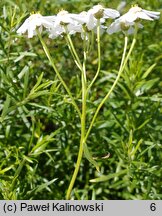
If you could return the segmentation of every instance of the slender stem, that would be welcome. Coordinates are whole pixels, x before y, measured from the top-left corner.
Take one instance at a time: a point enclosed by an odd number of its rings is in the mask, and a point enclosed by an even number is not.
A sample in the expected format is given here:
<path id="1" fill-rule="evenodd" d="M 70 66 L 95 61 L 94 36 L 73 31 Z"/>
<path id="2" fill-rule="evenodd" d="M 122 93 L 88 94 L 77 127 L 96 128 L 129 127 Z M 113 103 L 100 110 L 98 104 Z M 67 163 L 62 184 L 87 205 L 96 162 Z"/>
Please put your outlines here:
<path id="1" fill-rule="evenodd" d="M 101 48 L 100 43 L 100 19 L 98 19 L 97 22 L 97 42 L 98 56 L 98 66 L 97 71 L 93 79 L 87 89 L 87 93 L 88 92 L 94 83 L 97 78 L 100 71 L 101 65 L 101 50 L 100 46 Z"/>
<path id="2" fill-rule="evenodd" d="M 87 132 L 85 138 L 85 143 L 87 139 L 93 126 L 94 122 L 95 121 L 98 114 L 101 108 L 105 102 L 107 100 L 114 89 L 125 67 L 127 62 L 134 47 L 136 40 L 136 33 L 135 35 L 132 42 L 131 46 L 128 53 L 126 57 L 125 58 L 127 46 L 128 40 L 128 38 L 126 34 L 125 39 L 124 49 L 121 62 L 118 74 L 111 88 L 104 98 L 103 99 L 97 108 L 97 109 L 94 115 Z"/>
<path id="3" fill-rule="evenodd" d="M 72 178 L 69 185 L 66 196 L 66 199 L 69 200 L 71 196 L 71 193 L 77 177 L 79 170 L 83 154 L 84 148 L 85 139 L 86 129 L 86 111 L 87 93 L 87 89 L 86 72 L 86 53 L 84 54 L 83 69 L 81 76 L 82 82 L 82 106 L 81 123 L 81 134 L 79 150 L 76 164 L 75 169 L 73 173 Z M 84 48 L 84 52 L 86 52 L 86 51 Z"/>
<path id="4" fill-rule="evenodd" d="M 72 42 L 70 34 L 68 32 L 67 27 L 65 24 L 64 27 L 66 34 L 66 40 L 68 44 L 70 50 L 76 64 L 81 71 L 83 71 L 83 68 L 79 57 L 74 46 L 73 42 Z"/>
<path id="5" fill-rule="evenodd" d="M 75 169 L 73 173 L 73 175 L 68 188 L 66 196 L 66 199 L 69 200 L 71 195 L 72 190 L 78 174 L 82 158 L 84 149 L 85 132 L 85 128 L 86 114 L 86 93 L 85 89 L 82 94 L 82 109 L 81 126 L 81 137 L 80 142 L 79 151 L 76 164 Z"/>
<path id="6" fill-rule="evenodd" d="M 75 63 L 79 69 L 80 71 L 82 69 L 76 58 L 76 57 L 70 45 L 67 35 L 65 35 L 66 42 L 68 46 L 70 51 Z"/>
<path id="7" fill-rule="evenodd" d="M 83 65 L 82 70 L 83 68 L 83 75 L 82 80 L 83 78 L 82 83 L 82 85 L 84 81 L 85 83 L 85 84 L 81 86 L 84 87 L 84 91 L 86 86 L 87 89 L 86 85 L 87 81 L 86 74 L 86 68 L 87 54 L 87 46 L 86 48 L 87 45 L 86 32 L 84 31 L 85 36 L 84 34 L 84 40 L 83 45 L 84 49 L 83 54 L 84 54 Z M 82 90 L 83 92 L 83 89 Z"/>
<path id="8" fill-rule="evenodd" d="M 74 106 L 80 117 L 81 117 L 81 114 L 79 108 L 74 99 L 70 90 L 62 78 L 58 70 L 57 71 L 57 67 L 56 67 L 51 55 L 50 54 L 49 50 L 46 45 L 43 39 L 38 31 L 37 32 L 37 33 L 41 42 L 42 45 L 45 53 L 51 64 L 56 74 L 64 87 L 68 94 L 71 99 L 72 103 Z"/>

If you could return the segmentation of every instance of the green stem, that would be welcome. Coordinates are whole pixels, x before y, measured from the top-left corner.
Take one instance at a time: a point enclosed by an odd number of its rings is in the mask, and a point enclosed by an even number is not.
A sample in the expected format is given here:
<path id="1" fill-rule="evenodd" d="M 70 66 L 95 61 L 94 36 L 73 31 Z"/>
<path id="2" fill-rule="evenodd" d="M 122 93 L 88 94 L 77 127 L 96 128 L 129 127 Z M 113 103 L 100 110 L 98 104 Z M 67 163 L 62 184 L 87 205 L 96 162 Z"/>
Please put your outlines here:
<path id="1" fill-rule="evenodd" d="M 85 132 L 85 128 L 86 114 L 86 93 L 85 90 L 82 94 L 82 109 L 81 126 L 81 136 L 79 150 L 78 156 L 74 172 L 67 191 L 66 198 L 68 200 L 70 199 L 71 193 L 75 182 L 78 174 L 82 158 L 84 149 Z"/>
<path id="2" fill-rule="evenodd" d="M 100 46 L 101 48 L 100 43 L 100 19 L 98 19 L 97 22 L 97 42 L 98 56 L 98 66 L 97 71 L 93 79 L 87 89 L 87 93 L 88 92 L 94 83 L 97 78 L 100 71 L 101 65 L 101 50 Z"/>
<path id="3" fill-rule="evenodd" d="M 72 178 L 69 185 L 66 196 L 66 199 L 69 200 L 71 196 L 71 193 L 77 177 L 79 170 L 83 154 L 84 148 L 85 139 L 86 129 L 86 111 L 87 93 L 87 89 L 86 72 L 86 53 L 84 56 L 84 60 L 82 74 L 82 106 L 81 123 L 81 134 L 79 150 L 76 164 L 75 169 L 73 173 Z M 84 51 L 85 53 L 85 50 Z"/>
<path id="4" fill-rule="evenodd" d="M 85 33 L 83 46 L 84 48 L 84 50 L 83 55 L 84 53 L 83 65 L 82 69 L 83 71 L 82 70 L 83 74 L 82 80 L 83 78 L 82 83 L 82 87 L 84 87 L 84 90 L 82 88 L 82 91 L 84 91 L 86 87 L 87 88 L 86 84 L 87 85 L 86 71 L 86 67 L 87 55 L 87 46 L 86 48 L 87 44 L 86 37 L 86 32 L 83 33 Z M 83 81 L 85 83 L 83 86 Z"/>
<path id="5" fill-rule="evenodd" d="M 79 69 L 80 71 L 81 69 L 81 67 L 77 60 L 75 55 L 70 45 L 67 35 L 65 35 L 66 42 L 70 51 L 75 63 Z"/>
<path id="6" fill-rule="evenodd" d="M 81 71 L 83 71 L 83 68 L 79 57 L 76 51 L 73 43 L 71 39 L 71 36 L 69 34 L 66 26 L 64 26 L 64 27 L 66 34 L 66 40 L 72 55 L 76 64 L 80 70 Z"/>
<path id="7" fill-rule="evenodd" d="M 124 49 L 121 62 L 118 74 L 111 88 L 104 98 L 103 99 L 97 108 L 97 109 L 94 115 L 87 132 L 85 138 L 85 143 L 87 139 L 93 126 L 94 122 L 95 121 L 98 114 L 101 108 L 105 102 L 107 100 L 114 89 L 116 85 L 117 84 L 122 72 L 123 72 L 124 69 L 128 60 L 133 49 L 136 41 L 136 33 L 135 35 L 132 42 L 131 46 L 127 55 L 125 59 L 126 52 L 128 40 L 128 38 L 126 34 L 125 39 Z"/>
<path id="8" fill-rule="evenodd" d="M 79 108 L 76 103 L 73 97 L 71 92 L 66 84 L 62 78 L 58 70 L 57 71 L 57 67 L 56 67 L 54 62 L 50 54 L 49 50 L 46 45 L 43 39 L 38 31 L 37 32 L 38 36 L 43 47 L 45 53 L 55 72 L 61 82 L 68 94 L 72 102 L 72 103 L 74 106 L 80 117 L 81 119 L 81 114 Z"/>

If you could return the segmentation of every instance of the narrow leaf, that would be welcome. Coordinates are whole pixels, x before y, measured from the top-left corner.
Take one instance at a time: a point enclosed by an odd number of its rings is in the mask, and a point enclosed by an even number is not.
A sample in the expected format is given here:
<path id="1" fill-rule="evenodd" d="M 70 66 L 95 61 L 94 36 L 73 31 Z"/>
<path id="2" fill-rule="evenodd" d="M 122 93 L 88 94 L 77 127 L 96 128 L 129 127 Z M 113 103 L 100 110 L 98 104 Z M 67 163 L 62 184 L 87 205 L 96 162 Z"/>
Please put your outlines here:
<path id="1" fill-rule="evenodd" d="M 147 71 L 143 74 L 142 79 L 145 79 L 150 73 L 156 65 L 156 63 L 152 65 L 146 70 Z"/>
<path id="2" fill-rule="evenodd" d="M 94 160 L 91 154 L 88 149 L 87 145 L 85 143 L 84 146 L 84 154 L 87 159 L 90 163 L 94 165 L 98 172 L 100 172 L 98 163 Z"/>
<path id="3" fill-rule="evenodd" d="M 107 181 L 113 178 L 117 177 L 126 173 L 127 173 L 127 170 L 124 170 L 120 171 L 120 172 L 107 175 L 108 176 L 102 175 L 102 176 L 95 179 L 91 179 L 90 182 L 94 182 L 94 183 L 98 182 L 102 182 Z"/>
<path id="4" fill-rule="evenodd" d="M 5 168 L 1 170 L 0 169 L 0 174 L 3 174 L 13 168 L 13 165 L 10 166 Z"/>

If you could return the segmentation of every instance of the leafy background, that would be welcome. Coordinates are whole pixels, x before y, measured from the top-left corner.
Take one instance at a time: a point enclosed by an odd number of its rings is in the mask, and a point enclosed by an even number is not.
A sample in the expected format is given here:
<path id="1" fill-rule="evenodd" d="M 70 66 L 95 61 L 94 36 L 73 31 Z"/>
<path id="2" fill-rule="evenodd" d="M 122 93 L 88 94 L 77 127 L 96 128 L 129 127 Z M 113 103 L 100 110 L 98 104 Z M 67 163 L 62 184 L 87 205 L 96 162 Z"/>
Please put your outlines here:
<path id="1" fill-rule="evenodd" d="M 0 116 L 0 199 L 64 199 L 74 168 L 79 147 L 80 127 L 79 118 L 69 102 L 66 93 L 48 62 L 37 37 L 29 39 L 25 36 L 17 36 L 16 30 L 32 11 L 40 11 L 42 15 L 49 15 L 56 14 L 62 9 L 77 13 L 90 8 L 95 4 L 101 3 L 107 7 L 117 8 L 120 2 L 119 0 L 109 1 L 66 0 L 18 1 L 1 0 L 0 6 Z M 138 39 L 132 56 L 115 90 L 100 112 L 87 142 L 89 149 L 100 165 L 101 173 L 97 172 L 93 166 L 84 157 L 82 163 L 72 196 L 73 199 L 162 199 L 162 169 L 161 165 L 162 159 L 162 83 L 161 79 L 162 75 L 162 43 L 160 39 L 162 34 L 162 19 L 153 22 L 143 21 L 144 27 L 138 34 Z M 88 104 L 88 124 L 96 107 L 112 85 L 119 67 L 123 46 L 123 35 L 119 33 L 111 36 L 104 34 L 101 38 L 102 61 L 100 74 L 90 94 Z M 78 104 L 80 103 L 80 74 L 72 60 L 64 38 L 50 39 L 44 35 L 47 44 L 65 81 L 75 96 Z M 161 0 L 132 1 L 128 1 L 122 13 L 126 12 L 135 3 L 148 10 L 161 11 L 162 5 Z M 96 44 L 95 43 L 88 58 L 87 75 L 90 81 L 94 75 L 97 65 Z M 72 38 L 82 59 L 82 42 L 79 35 Z"/>

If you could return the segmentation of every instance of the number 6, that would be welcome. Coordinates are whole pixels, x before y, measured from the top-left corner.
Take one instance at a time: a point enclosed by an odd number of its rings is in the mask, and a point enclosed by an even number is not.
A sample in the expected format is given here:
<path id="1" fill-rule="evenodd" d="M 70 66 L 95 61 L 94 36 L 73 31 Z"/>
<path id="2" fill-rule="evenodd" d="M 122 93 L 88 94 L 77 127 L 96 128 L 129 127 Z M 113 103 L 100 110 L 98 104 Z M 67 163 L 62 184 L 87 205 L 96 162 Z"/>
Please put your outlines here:
<path id="1" fill-rule="evenodd" d="M 150 208 L 151 211 L 155 211 L 156 209 L 156 204 L 155 203 L 151 203 Z"/>

